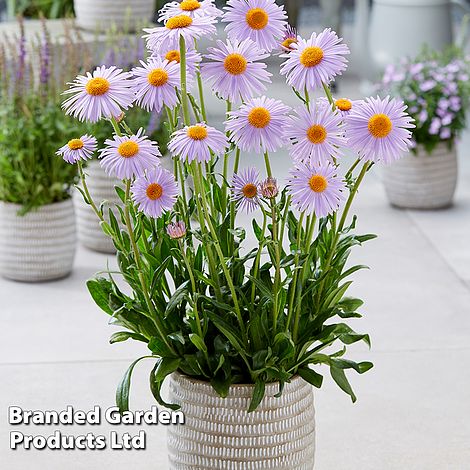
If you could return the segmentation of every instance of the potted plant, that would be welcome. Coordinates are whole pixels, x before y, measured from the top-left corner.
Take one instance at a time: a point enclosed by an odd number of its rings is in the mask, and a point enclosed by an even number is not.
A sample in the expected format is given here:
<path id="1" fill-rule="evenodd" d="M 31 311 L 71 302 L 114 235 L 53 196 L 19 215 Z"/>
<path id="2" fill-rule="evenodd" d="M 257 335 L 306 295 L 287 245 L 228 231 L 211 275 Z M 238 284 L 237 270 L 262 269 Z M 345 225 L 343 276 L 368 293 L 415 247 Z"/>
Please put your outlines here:
<path id="1" fill-rule="evenodd" d="M 52 54 L 48 34 L 45 28 L 39 44 L 28 44 L 25 38 L 21 21 L 21 34 L 19 38 L 5 39 L 0 48 L 0 274 L 11 279 L 26 281 L 43 281 L 63 277 L 71 271 L 75 252 L 75 222 L 70 190 L 77 178 L 76 169 L 55 156 L 57 142 L 74 136 L 81 126 L 64 116 L 60 109 L 60 90 L 57 86 L 57 81 L 67 67 L 67 62 L 62 61 L 66 53 L 60 56 Z M 29 61 L 29 57 L 39 58 L 37 68 Z"/>
<path id="2" fill-rule="evenodd" d="M 283 8 L 268 0 L 258 9 L 250 9 L 244 1 L 231 0 L 223 18 L 230 38 L 209 49 L 201 67 L 195 50 L 186 46 L 197 38 L 214 34 L 218 14 L 209 9 L 197 17 L 168 12 L 165 26 L 147 30 L 147 44 L 154 55 L 129 73 L 106 67 L 75 79 L 65 110 L 80 119 L 110 119 L 115 133 L 100 150 L 100 164 L 109 173 L 123 180 L 124 189 L 116 188 L 124 207 L 121 212 L 111 211 L 108 223 L 101 209 L 89 196 L 81 158 L 76 158 L 86 198 L 117 247 L 120 280 L 115 273 L 87 281 L 94 302 L 122 329 L 111 336 L 112 343 L 134 339 L 147 345 L 147 354 L 133 362 L 118 387 L 116 398 L 121 412 L 128 410 L 131 375 L 137 363 L 145 358 L 152 363 L 149 387 L 159 404 L 184 411 L 187 425 L 171 427 L 168 437 L 170 469 L 217 468 L 312 469 L 315 436 L 313 386 L 321 387 L 325 367 L 339 387 L 356 400 L 345 373 L 349 368 L 361 374 L 373 367 L 370 362 L 357 363 L 345 357 L 346 347 L 361 340 L 369 344 L 369 335 L 354 332 L 348 319 L 360 317 L 361 300 L 346 296 L 352 275 L 363 266 L 347 264 L 351 248 L 375 237 L 355 233 L 356 219 L 350 213 L 353 200 L 368 170 L 376 162 L 399 158 L 403 147 L 409 144 L 411 123 L 402 103 L 394 99 L 333 100 L 328 85 L 345 70 L 348 49 L 331 29 L 304 39 L 295 35 L 287 45 L 283 38 L 287 22 Z M 143 129 L 131 129 L 122 115 L 131 104 L 149 109 L 164 107 L 171 135 L 168 148 L 175 164 L 173 173 L 160 166 L 158 144 L 147 137 Z M 263 61 L 282 44 L 285 52 L 281 72 L 300 100 L 296 111 L 263 94 L 270 76 Z M 219 130 L 207 121 L 202 81 L 227 105 L 227 121 Z M 285 146 L 291 150 L 292 168 L 287 182 L 277 179 L 272 164 L 273 153 Z M 357 150 L 358 159 L 350 168 L 339 171 L 345 146 Z M 244 151 L 263 162 L 263 172 L 251 167 Z M 251 225 L 240 226 L 239 212 L 249 212 L 254 216 Z M 162 399 L 162 384 L 170 376 L 170 398 Z M 311 99 L 316 89 L 325 89 L 326 99 Z M 246 242 L 246 230 L 253 231 L 255 242 Z M 178 62 L 164 60 L 170 50 Z M 193 191 L 183 183 L 192 179 Z"/>
<path id="3" fill-rule="evenodd" d="M 456 141 L 460 134 L 466 128 L 466 113 L 468 108 L 470 92 L 469 78 L 470 62 L 456 48 L 441 54 L 424 53 L 412 60 L 404 60 L 397 66 L 389 66 L 384 75 L 381 88 L 384 92 L 403 98 L 417 126 L 413 131 L 413 151 L 394 165 L 383 169 L 383 179 L 388 198 L 392 205 L 404 208 L 421 209 L 433 209 L 449 207 L 452 203 L 457 183 L 458 171 Z"/>

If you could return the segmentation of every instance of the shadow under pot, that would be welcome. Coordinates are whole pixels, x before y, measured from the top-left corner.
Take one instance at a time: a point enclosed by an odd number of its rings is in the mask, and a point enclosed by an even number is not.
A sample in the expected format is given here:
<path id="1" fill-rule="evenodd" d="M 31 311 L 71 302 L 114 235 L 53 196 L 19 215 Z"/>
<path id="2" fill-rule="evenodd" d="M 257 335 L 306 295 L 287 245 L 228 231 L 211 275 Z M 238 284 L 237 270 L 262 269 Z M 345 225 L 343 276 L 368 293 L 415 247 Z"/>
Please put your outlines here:
<path id="1" fill-rule="evenodd" d="M 17 215 L 23 206 L 5 202 L 0 202 L 0 274 L 4 277 L 14 280 L 28 282 L 37 282 L 53 280 L 65 277 L 72 271 L 76 248 L 76 233 L 74 209 L 72 199 L 68 199 L 61 202 L 45 205 L 24 215 Z"/>
<path id="2" fill-rule="evenodd" d="M 173 425 L 168 427 L 169 470 L 208 469 L 257 470 L 312 470 L 314 466 L 315 440 L 315 417 L 313 387 L 300 377 L 294 377 L 290 383 L 286 383 L 282 395 L 275 397 L 279 390 L 279 383 L 267 383 L 265 397 L 255 411 L 247 413 L 254 385 L 231 385 L 227 398 L 220 398 L 209 383 L 197 380 L 175 372 L 170 378 L 170 388 L 169 402 L 179 404 L 185 420 L 184 425 Z"/>
<path id="3" fill-rule="evenodd" d="M 444 142 L 437 145 L 431 153 L 427 153 L 423 147 L 418 146 L 416 154 L 409 153 L 391 165 L 383 167 L 383 180 L 388 200 L 393 206 L 410 209 L 438 209 L 448 207 L 452 204 L 457 184 L 458 172 L 457 154 L 455 146 Z"/>
<path id="4" fill-rule="evenodd" d="M 102 231 L 98 217 L 89 205 L 84 202 L 82 194 L 77 190 L 74 194 L 74 199 L 77 216 L 78 239 L 82 245 L 94 251 L 111 254 L 116 252 L 116 249 L 111 238 Z M 104 209 L 105 219 L 109 220 L 108 213 L 109 208 L 113 209 L 114 214 L 117 220 L 121 220 L 116 205 L 123 206 L 122 202 L 115 190 L 115 186 L 122 185 L 121 181 L 114 177 L 109 177 L 101 167 L 98 161 L 93 160 L 88 162 L 85 169 L 86 177 L 86 183 L 91 196 L 98 207 L 104 202 Z"/>

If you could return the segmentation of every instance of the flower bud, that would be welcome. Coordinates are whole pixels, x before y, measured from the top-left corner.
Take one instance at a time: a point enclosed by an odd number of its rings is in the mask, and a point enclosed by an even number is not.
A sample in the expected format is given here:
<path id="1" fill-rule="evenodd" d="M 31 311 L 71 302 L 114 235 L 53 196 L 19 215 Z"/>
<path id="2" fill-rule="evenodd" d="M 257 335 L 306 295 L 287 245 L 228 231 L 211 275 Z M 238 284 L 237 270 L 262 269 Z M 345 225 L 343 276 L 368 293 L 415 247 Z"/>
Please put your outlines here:
<path id="1" fill-rule="evenodd" d="M 186 227 L 184 222 L 183 221 L 179 221 L 177 222 L 173 222 L 168 224 L 167 229 L 166 229 L 169 236 L 173 239 L 180 239 L 186 236 Z"/>

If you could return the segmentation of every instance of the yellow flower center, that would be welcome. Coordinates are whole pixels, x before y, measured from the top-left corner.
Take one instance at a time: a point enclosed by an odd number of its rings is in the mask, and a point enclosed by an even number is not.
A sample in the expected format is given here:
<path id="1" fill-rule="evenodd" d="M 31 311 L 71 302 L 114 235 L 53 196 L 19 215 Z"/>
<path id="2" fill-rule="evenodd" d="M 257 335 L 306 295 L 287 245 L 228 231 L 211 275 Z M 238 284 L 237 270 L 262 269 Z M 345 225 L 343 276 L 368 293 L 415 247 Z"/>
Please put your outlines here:
<path id="1" fill-rule="evenodd" d="M 147 187 L 146 192 L 147 197 L 151 200 L 156 200 L 162 197 L 163 193 L 163 189 L 161 185 L 157 183 L 152 183 Z"/>
<path id="2" fill-rule="evenodd" d="M 323 59 L 324 55 L 323 50 L 319 47 L 315 46 L 311 46 L 304 49 L 300 57 L 300 63 L 306 67 L 312 67 L 318 65 Z"/>
<path id="3" fill-rule="evenodd" d="M 327 136 L 327 132 L 325 128 L 321 125 L 315 124 L 310 127 L 307 131 L 307 136 L 310 142 L 314 144 L 320 144 L 324 142 Z"/>
<path id="4" fill-rule="evenodd" d="M 203 140 L 207 137 L 208 133 L 206 127 L 198 125 L 193 125 L 195 126 L 190 126 L 187 131 L 187 135 L 192 139 L 198 141 Z"/>
<path id="5" fill-rule="evenodd" d="M 83 148 L 84 144 L 82 140 L 80 139 L 73 139 L 68 142 L 68 147 L 72 150 L 77 150 Z"/>
<path id="6" fill-rule="evenodd" d="M 257 195 L 257 187 L 256 185 L 252 183 L 248 183 L 242 188 L 242 192 L 245 197 L 248 198 L 252 199 L 253 198 Z"/>
<path id="7" fill-rule="evenodd" d="M 177 50 L 171 50 L 166 53 L 165 58 L 166 59 L 170 62 L 174 61 L 178 63 L 180 63 L 180 52 Z"/>
<path id="8" fill-rule="evenodd" d="M 139 151 L 139 146 L 135 141 L 129 140 L 124 142 L 123 142 L 119 145 L 118 149 L 118 153 L 124 158 L 131 158 L 135 156 Z"/>
<path id="9" fill-rule="evenodd" d="M 253 29 L 258 30 L 265 28 L 269 21 L 269 17 L 267 13 L 264 9 L 260 8 L 254 8 L 249 10 L 246 14 L 246 21 L 249 26 Z"/>
<path id="10" fill-rule="evenodd" d="M 325 177 L 321 175 L 315 174 L 309 179 L 309 185 L 313 192 L 319 193 L 324 192 L 328 185 L 328 183 Z"/>
<path id="11" fill-rule="evenodd" d="M 159 68 L 152 70 L 148 75 L 148 83 L 156 87 L 160 87 L 164 85 L 168 82 L 168 73 L 164 70 L 160 68 Z"/>
<path id="12" fill-rule="evenodd" d="M 187 27 L 191 25 L 193 21 L 192 18 L 186 15 L 178 15 L 167 20 L 166 27 L 169 29 L 174 29 L 183 28 Z"/>
<path id="13" fill-rule="evenodd" d="M 269 111 L 265 108 L 261 107 L 256 107 L 251 110 L 248 116 L 248 120 L 250 124 L 254 127 L 259 129 L 264 128 L 269 124 L 271 120 L 271 116 Z"/>
<path id="14" fill-rule="evenodd" d="M 297 44 L 297 42 L 298 42 L 296 38 L 286 38 L 281 44 L 284 48 L 288 49 L 292 49 L 291 46 L 293 44 Z"/>
<path id="15" fill-rule="evenodd" d="M 180 6 L 181 10 L 186 11 L 193 11 L 199 9 L 201 6 L 199 1 L 195 0 L 183 0 L 180 4 Z"/>
<path id="16" fill-rule="evenodd" d="M 233 75 L 240 75 L 246 70 L 247 66 L 247 61 L 243 55 L 237 53 L 233 53 L 226 56 L 224 63 L 224 67 L 227 72 Z"/>
<path id="17" fill-rule="evenodd" d="M 351 110 L 352 106 L 352 102 L 349 99 L 343 98 L 342 99 L 338 99 L 335 103 L 336 107 L 340 110 L 343 111 L 347 111 Z"/>
<path id="18" fill-rule="evenodd" d="M 110 84 L 108 80 L 104 78 L 100 77 L 96 77 L 89 80 L 85 87 L 86 91 L 89 95 L 95 96 L 99 96 L 104 94 L 110 89 Z"/>
<path id="19" fill-rule="evenodd" d="M 383 138 L 389 135 L 392 130 L 393 125 L 391 120 L 387 115 L 380 113 L 382 114 L 376 114 L 372 116 L 369 120 L 368 125 L 368 129 L 371 135 L 376 138 Z"/>

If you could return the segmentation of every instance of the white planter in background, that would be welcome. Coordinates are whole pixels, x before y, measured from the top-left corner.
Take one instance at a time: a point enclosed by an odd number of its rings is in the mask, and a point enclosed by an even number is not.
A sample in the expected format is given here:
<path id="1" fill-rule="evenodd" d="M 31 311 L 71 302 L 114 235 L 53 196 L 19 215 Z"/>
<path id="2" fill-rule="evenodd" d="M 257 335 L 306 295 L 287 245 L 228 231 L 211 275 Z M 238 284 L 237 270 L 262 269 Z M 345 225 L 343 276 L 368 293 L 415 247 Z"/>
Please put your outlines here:
<path id="1" fill-rule="evenodd" d="M 402 208 L 419 209 L 436 209 L 451 206 L 457 184 L 458 170 L 457 157 L 455 145 L 449 150 L 447 143 L 440 143 L 430 155 L 420 146 L 416 155 L 410 153 L 389 166 L 383 166 L 383 179 L 387 195 L 391 204 Z"/>
<path id="2" fill-rule="evenodd" d="M 107 30 L 113 25 L 119 28 L 131 31 L 151 21 L 154 13 L 155 4 L 155 0 L 132 0 L 132 2 L 125 0 L 74 0 L 74 7 L 77 24 L 80 27 L 88 30 L 99 31 Z"/>
<path id="3" fill-rule="evenodd" d="M 278 393 L 278 384 L 267 384 L 266 389 L 266 396 L 256 411 L 248 414 L 247 410 L 253 389 L 252 385 L 232 385 L 227 399 L 220 398 L 208 383 L 189 378 L 176 372 L 170 378 L 170 403 L 179 403 L 185 416 L 185 424 L 168 426 L 168 443 L 170 470 L 186 470 L 190 469 L 205 470 L 213 469 L 248 470 L 312 470 L 314 465 L 315 439 L 315 419 L 313 387 L 298 376 L 286 385 L 280 399 L 273 396 Z"/>
<path id="4" fill-rule="evenodd" d="M 7 278 L 20 281 L 35 282 L 51 280 L 61 278 L 69 274 L 72 270 L 76 247 L 76 233 L 73 201 L 69 199 L 62 202 L 44 206 L 23 216 L 17 215 L 22 206 L 4 202 L 0 202 L 0 274 Z"/>
<path id="5" fill-rule="evenodd" d="M 97 216 L 89 205 L 85 203 L 81 194 L 77 190 L 74 195 L 77 218 L 78 240 L 86 247 L 92 250 L 105 253 L 115 253 L 116 250 L 111 238 L 104 233 L 101 228 Z M 113 208 L 117 220 L 119 221 L 119 214 L 115 207 L 117 205 L 123 205 L 115 190 L 115 186 L 120 184 L 120 181 L 113 177 L 109 177 L 101 167 L 97 160 L 89 161 L 85 170 L 86 176 L 86 183 L 92 198 L 98 207 L 103 201 L 107 201 L 104 207 L 105 218 L 107 219 L 108 208 Z"/>

